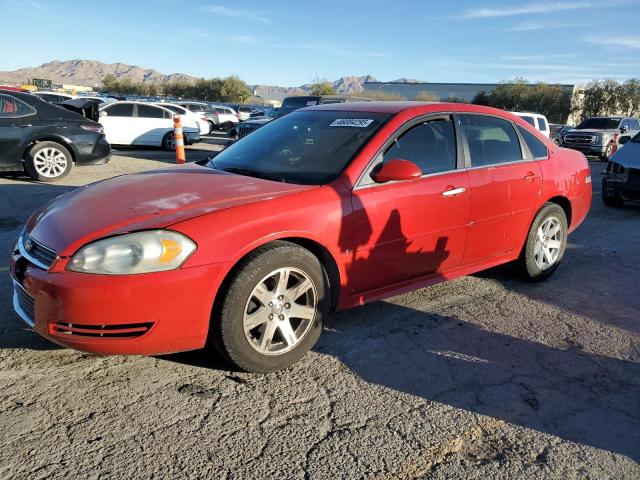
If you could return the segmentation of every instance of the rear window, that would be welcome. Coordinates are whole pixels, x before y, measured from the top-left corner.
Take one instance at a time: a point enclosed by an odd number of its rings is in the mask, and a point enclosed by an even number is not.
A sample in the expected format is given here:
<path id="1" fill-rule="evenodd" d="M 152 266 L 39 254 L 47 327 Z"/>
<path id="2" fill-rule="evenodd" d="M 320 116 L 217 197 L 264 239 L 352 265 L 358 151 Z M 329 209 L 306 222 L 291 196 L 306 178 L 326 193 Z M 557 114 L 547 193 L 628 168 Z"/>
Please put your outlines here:
<path id="1" fill-rule="evenodd" d="M 548 151 L 546 145 L 539 139 L 525 128 L 518 125 L 517 127 L 519 130 L 533 156 L 535 159 L 542 158 L 546 158 L 548 155 Z"/>
<path id="2" fill-rule="evenodd" d="M 31 115 L 36 113 L 36 111 L 33 107 L 14 97 L 7 95 L 0 95 L 0 118 L 17 118 Z"/>
<path id="3" fill-rule="evenodd" d="M 522 160 L 522 153 L 519 139 L 511 123 L 501 118 L 479 115 L 462 115 L 459 121 L 467 139 L 472 166 L 476 167 L 518 161 Z"/>
<path id="4" fill-rule="evenodd" d="M 547 124 L 544 118 L 540 117 L 537 117 L 538 127 L 539 130 L 542 131 L 546 131 L 547 129 Z"/>
<path id="5" fill-rule="evenodd" d="M 534 118 L 532 116 L 528 116 L 522 115 L 524 116 L 519 116 L 528 123 L 535 128 L 537 128 L 535 124 Z"/>
<path id="6" fill-rule="evenodd" d="M 138 105 L 137 110 L 137 117 L 150 118 L 165 118 L 165 111 L 157 107 L 152 106 L 148 105 Z"/>
<path id="7" fill-rule="evenodd" d="M 117 104 L 109 106 L 104 109 L 109 116 L 122 117 L 133 117 L 133 104 L 129 103 L 120 103 L 122 104 Z"/>

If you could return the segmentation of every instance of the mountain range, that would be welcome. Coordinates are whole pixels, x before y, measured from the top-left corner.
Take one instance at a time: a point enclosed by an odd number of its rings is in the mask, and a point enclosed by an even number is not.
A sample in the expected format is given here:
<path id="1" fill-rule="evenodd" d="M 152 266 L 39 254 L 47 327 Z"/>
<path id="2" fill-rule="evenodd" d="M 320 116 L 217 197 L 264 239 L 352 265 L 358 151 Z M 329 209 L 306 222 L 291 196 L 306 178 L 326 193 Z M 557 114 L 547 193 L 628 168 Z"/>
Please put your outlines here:
<path id="1" fill-rule="evenodd" d="M 108 64 L 92 60 L 77 60 L 60 61 L 55 60 L 36 67 L 24 68 L 13 71 L 0 71 L 0 83 L 17 84 L 24 83 L 33 78 L 49 79 L 55 83 L 99 87 L 105 75 L 113 75 L 117 80 L 127 79 L 138 82 L 156 83 L 178 81 L 196 81 L 197 77 L 181 73 L 164 74 L 152 69 L 146 69 L 136 66 L 119 63 Z M 284 87 L 258 84 L 251 86 L 257 95 L 265 98 L 282 100 L 286 96 L 303 94 L 309 91 L 311 84 L 307 84 L 296 87 Z M 357 94 L 363 91 L 363 83 L 377 80 L 371 75 L 364 76 L 345 76 L 331 83 L 336 91 L 341 94 Z M 394 82 L 413 83 L 418 81 L 402 78 Z"/>

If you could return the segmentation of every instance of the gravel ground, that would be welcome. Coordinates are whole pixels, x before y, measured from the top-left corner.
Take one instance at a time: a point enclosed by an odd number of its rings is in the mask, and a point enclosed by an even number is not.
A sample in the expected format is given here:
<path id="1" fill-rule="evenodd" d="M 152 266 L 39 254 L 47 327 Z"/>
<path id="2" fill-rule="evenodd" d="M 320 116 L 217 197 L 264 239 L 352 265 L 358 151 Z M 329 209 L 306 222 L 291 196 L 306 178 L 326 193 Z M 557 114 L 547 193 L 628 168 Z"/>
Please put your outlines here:
<path id="1" fill-rule="evenodd" d="M 11 288 L 6 267 L 0 269 L 0 478 L 318 478 L 594 478 L 640 479 L 640 207 L 604 208 L 599 197 L 599 163 L 594 163 L 594 206 L 585 223 L 572 237 L 563 264 L 549 281 L 531 285 L 513 279 L 503 267 L 334 315 L 315 349 L 295 366 L 283 372 L 262 376 L 234 372 L 215 356 L 200 352 L 160 357 L 102 357 L 60 348 L 26 330 L 11 310 Z M 118 174 L 170 164 L 172 156 L 155 150 L 118 151 L 109 165 L 76 169 L 61 184 L 47 185 L 11 178 L 0 178 L 0 251 L 8 252 L 26 217 L 42 202 L 73 187 Z M 187 153 L 190 160 L 204 158 L 218 146 L 198 144 Z"/>

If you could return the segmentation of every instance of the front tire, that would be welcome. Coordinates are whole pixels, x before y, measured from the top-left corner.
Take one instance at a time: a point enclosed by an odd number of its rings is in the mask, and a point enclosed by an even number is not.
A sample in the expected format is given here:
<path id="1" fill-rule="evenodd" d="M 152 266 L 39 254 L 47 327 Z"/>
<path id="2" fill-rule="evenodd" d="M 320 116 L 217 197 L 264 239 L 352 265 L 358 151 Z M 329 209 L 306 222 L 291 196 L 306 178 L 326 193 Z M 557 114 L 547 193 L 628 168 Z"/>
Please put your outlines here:
<path id="1" fill-rule="evenodd" d="M 162 140 L 162 144 L 161 145 L 163 149 L 168 151 L 175 150 L 175 141 L 174 132 L 169 132 L 164 135 L 164 136 Z"/>
<path id="2" fill-rule="evenodd" d="M 519 258 L 515 263 L 516 271 L 524 278 L 531 281 L 541 280 L 551 275 L 555 270 L 563 258 L 566 248 L 568 233 L 568 224 L 565 212 L 559 205 L 552 203 L 547 203 L 536 215 L 531 225 L 526 241 Z"/>
<path id="3" fill-rule="evenodd" d="M 55 142 L 49 141 L 43 141 L 36 144 L 30 148 L 25 158 L 25 170 L 28 175 L 35 180 L 43 182 L 54 182 L 59 180 L 66 176 L 71 170 L 73 161 L 71 154 L 65 147 Z"/>
<path id="4" fill-rule="evenodd" d="M 277 241 L 256 250 L 240 263 L 229 283 L 219 307 L 214 312 L 211 331 L 213 346 L 230 362 L 239 368 L 248 372 L 263 373 L 284 369 L 301 359 L 313 346 L 321 334 L 323 321 L 329 310 L 330 301 L 326 273 L 317 258 L 307 250 L 290 242 Z"/>

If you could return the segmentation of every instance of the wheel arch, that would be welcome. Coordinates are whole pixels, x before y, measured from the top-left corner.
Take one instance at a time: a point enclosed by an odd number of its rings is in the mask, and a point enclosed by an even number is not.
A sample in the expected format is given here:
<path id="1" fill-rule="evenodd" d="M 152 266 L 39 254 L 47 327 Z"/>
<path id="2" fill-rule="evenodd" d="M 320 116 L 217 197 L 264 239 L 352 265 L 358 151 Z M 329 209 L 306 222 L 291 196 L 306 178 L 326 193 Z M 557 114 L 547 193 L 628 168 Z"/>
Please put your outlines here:
<path id="1" fill-rule="evenodd" d="M 212 318 L 221 306 L 226 291 L 230 282 L 237 271 L 240 263 L 259 248 L 263 248 L 277 242 L 287 242 L 304 248 L 312 253 L 318 260 L 326 273 L 329 284 L 330 300 L 331 312 L 336 309 L 340 295 L 340 271 L 337 263 L 334 257 L 327 248 L 317 241 L 306 237 L 296 236 L 282 236 L 284 237 L 271 238 L 267 241 L 252 245 L 252 247 L 244 251 L 235 259 L 222 278 L 213 300 L 212 309 Z"/>
<path id="2" fill-rule="evenodd" d="M 60 137 L 53 135 L 49 135 L 47 136 L 39 137 L 32 140 L 28 142 L 23 151 L 22 155 L 21 160 L 23 160 L 28 152 L 32 147 L 38 143 L 44 142 L 48 141 L 57 143 L 61 145 L 67 149 L 71 155 L 73 164 L 76 164 L 76 159 L 77 153 L 71 143 L 62 137 Z"/>
<path id="3" fill-rule="evenodd" d="M 567 197 L 560 195 L 549 198 L 543 205 L 542 205 L 538 211 L 543 208 L 546 203 L 553 203 L 558 205 L 562 208 L 565 213 L 567 220 L 567 224 L 570 228 L 572 221 L 572 206 L 570 201 Z"/>

